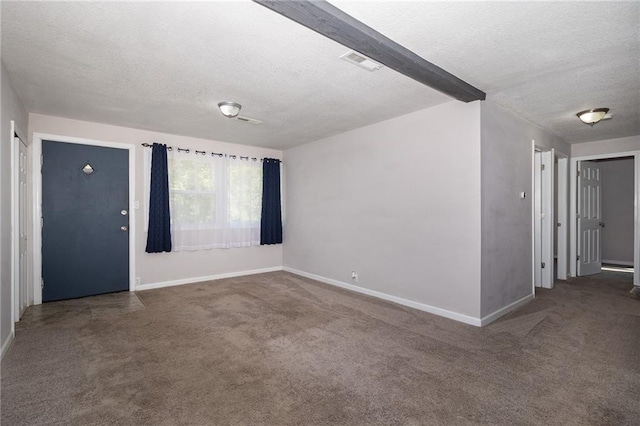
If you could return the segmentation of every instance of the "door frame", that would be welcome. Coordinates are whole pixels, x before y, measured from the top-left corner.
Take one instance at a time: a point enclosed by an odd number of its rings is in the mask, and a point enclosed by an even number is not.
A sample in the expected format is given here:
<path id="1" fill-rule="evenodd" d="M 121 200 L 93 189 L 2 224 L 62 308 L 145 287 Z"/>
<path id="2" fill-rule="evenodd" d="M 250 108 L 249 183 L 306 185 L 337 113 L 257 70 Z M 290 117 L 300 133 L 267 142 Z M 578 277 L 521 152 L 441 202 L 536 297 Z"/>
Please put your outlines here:
<path id="1" fill-rule="evenodd" d="M 570 187 L 571 191 L 570 198 L 570 263 L 570 274 L 573 278 L 577 276 L 577 241 L 578 237 L 577 230 L 577 166 L 579 161 L 584 161 L 625 157 L 634 157 L 634 266 L 634 273 L 633 282 L 634 286 L 640 286 L 640 219 L 638 215 L 639 211 L 640 191 L 640 151 L 628 151 L 622 152 L 575 157 L 571 158 L 570 169 Z"/>
<path id="2" fill-rule="evenodd" d="M 11 265 L 10 269 L 11 295 L 11 333 L 15 337 L 15 324 L 19 319 L 19 283 L 20 279 L 19 274 L 19 212 L 19 147 L 16 141 L 16 136 L 27 146 L 27 162 L 30 164 L 31 151 L 28 140 L 17 126 L 14 120 L 10 120 L 11 144 L 10 142 L 11 198 L 10 202 L 11 208 Z M 31 276 L 25 277 L 29 280 Z M 30 204 L 28 197 L 28 205 Z"/>
<path id="3" fill-rule="evenodd" d="M 554 148 L 538 145 L 532 139 L 531 146 L 531 166 L 532 174 L 531 189 L 532 199 L 531 203 L 532 261 L 532 288 L 535 295 L 537 273 L 540 273 L 540 288 L 553 288 L 555 279 L 567 280 L 567 265 L 568 260 L 567 237 L 568 232 L 567 228 L 568 218 L 567 212 L 568 198 L 568 165 L 569 155 Z M 536 193 L 536 180 L 540 171 L 535 156 L 536 152 L 551 152 L 550 167 L 550 187 L 540 195 Z M 557 252 L 558 266 L 557 274 L 554 276 L 552 268 L 544 272 L 547 278 L 542 277 L 543 272 L 537 263 L 536 254 L 536 245 L 540 244 L 542 252 L 546 253 L 548 262 L 554 263 L 554 232 L 558 232 L 558 248 Z M 544 203 L 548 208 L 553 223 L 544 228 L 540 226 L 540 234 L 536 234 L 536 197 L 545 197 Z M 558 180 L 558 217 L 554 219 L 554 179 L 557 174 Z M 546 247 L 542 247 L 542 231 L 547 234 Z M 554 168 L 555 158 L 558 158 L 558 168 Z M 559 230 L 556 224 L 562 223 Z"/>
<path id="4" fill-rule="evenodd" d="M 541 157 L 537 157 L 537 153 L 541 155 L 542 150 L 533 143 L 532 146 L 532 173 L 531 192 L 532 198 L 531 205 L 532 215 L 531 213 L 532 241 L 532 282 L 533 294 L 535 294 L 536 283 L 542 283 L 541 270 L 538 266 L 541 259 L 538 258 L 538 251 L 541 251 L 542 232 L 537 232 L 540 226 L 539 221 L 541 212 L 538 208 L 541 203 L 540 197 L 541 197 L 540 179 L 539 174 L 541 163 Z"/>
<path id="5" fill-rule="evenodd" d="M 568 196 L 569 182 L 568 178 L 569 160 L 568 155 L 556 151 L 556 157 L 558 160 L 558 166 L 555 172 L 557 174 L 558 190 L 557 198 L 558 204 L 558 216 L 556 219 L 556 225 L 555 229 L 557 234 L 557 264 L 556 279 L 566 280 L 568 276 L 568 236 L 569 232 L 568 228 Z"/>
<path id="6" fill-rule="evenodd" d="M 130 144 L 49 134 L 33 132 L 32 174 L 33 180 L 33 236 L 32 240 L 33 248 L 33 273 L 34 305 L 42 304 L 42 233 L 41 220 L 36 220 L 42 218 L 42 144 L 43 140 L 93 146 L 107 147 L 128 150 L 129 168 L 129 212 L 133 211 L 135 206 L 135 145 Z M 136 234 L 135 213 L 129 215 L 129 291 L 135 291 L 136 262 L 135 239 Z"/>
<path id="7" fill-rule="evenodd" d="M 541 186 L 542 194 L 540 195 L 543 218 L 541 229 L 542 236 L 546 236 L 541 243 L 541 260 L 545 265 L 541 271 L 541 288 L 553 289 L 555 280 L 554 273 L 554 239 L 556 219 L 554 217 L 554 202 L 555 198 L 554 191 L 555 161 L 555 149 L 546 149 L 541 151 L 541 166 L 544 166 L 545 174 L 541 169 Z"/>

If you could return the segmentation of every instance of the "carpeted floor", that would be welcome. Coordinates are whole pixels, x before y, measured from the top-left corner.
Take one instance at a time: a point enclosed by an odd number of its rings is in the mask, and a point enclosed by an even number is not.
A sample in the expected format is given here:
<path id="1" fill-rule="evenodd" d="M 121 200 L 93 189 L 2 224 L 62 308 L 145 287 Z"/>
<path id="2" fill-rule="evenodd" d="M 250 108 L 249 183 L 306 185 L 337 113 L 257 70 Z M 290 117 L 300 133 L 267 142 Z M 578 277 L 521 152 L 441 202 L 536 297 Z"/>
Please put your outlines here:
<path id="1" fill-rule="evenodd" d="M 581 279 L 559 284 L 552 290 L 540 290 L 535 301 L 482 329 L 338 289 L 284 272 L 279 272 L 130 294 L 124 293 L 48 304 L 28 309 L 1 367 L 1 425 L 429 425 L 486 424 L 517 425 L 638 425 L 640 421 L 640 300 L 628 297 L 630 286 L 624 275 L 610 279 Z"/>

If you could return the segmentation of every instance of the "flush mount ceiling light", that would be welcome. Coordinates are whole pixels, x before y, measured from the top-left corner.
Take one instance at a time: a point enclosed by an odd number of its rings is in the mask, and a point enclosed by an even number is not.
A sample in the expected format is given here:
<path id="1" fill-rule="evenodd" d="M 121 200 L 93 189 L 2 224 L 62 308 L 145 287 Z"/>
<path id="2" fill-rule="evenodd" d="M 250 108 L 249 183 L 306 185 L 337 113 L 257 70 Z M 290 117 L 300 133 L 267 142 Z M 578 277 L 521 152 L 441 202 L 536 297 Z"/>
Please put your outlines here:
<path id="1" fill-rule="evenodd" d="M 220 111 L 225 117 L 232 118 L 236 117 L 239 113 L 241 109 L 241 104 L 234 102 L 229 102 L 225 101 L 218 104 Z"/>
<path id="2" fill-rule="evenodd" d="M 609 110 L 608 108 L 596 108 L 598 109 L 593 109 L 582 111 L 576 114 L 579 119 L 583 122 L 588 125 L 592 126 L 602 120 L 605 116 Z"/>

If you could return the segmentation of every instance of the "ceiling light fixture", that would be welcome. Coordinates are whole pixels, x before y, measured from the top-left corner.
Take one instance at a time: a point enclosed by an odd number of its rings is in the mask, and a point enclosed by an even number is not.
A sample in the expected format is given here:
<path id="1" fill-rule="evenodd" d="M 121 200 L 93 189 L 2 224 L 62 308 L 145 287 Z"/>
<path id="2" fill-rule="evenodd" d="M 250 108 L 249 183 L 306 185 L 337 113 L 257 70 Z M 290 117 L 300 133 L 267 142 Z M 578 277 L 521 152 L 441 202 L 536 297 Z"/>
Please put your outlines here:
<path id="1" fill-rule="evenodd" d="M 602 120 L 608 112 L 610 110 L 607 108 L 596 108 L 598 109 L 593 109 L 582 111 L 576 114 L 579 119 L 583 122 L 588 125 L 592 126 Z"/>
<path id="2" fill-rule="evenodd" d="M 225 117 L 232 118 L 237 117 L 241 109 L 241 105 L 238 103 L 225 101 L 218 104 L 220 111 Z"/>

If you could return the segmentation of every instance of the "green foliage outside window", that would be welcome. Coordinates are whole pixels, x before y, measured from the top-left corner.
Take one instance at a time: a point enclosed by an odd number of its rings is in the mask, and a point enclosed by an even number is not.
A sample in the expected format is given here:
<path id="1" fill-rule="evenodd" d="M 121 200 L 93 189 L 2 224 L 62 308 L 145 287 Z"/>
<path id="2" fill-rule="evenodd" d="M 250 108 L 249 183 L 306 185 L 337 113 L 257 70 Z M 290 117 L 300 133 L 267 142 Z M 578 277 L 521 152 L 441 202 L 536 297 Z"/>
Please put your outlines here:
<path id="1" fill-rule="evenodd" d="M 237 223 L 244 223 L 260 221 L 261 211 L 262 182 L 262 168 L 252 167 L 247 161 L 233 162 L 230 168 L 230 219 L 232 224 Z"/>
<path id="2" fill-rule="evenodd" d="M 169 183 L 170 187 L 170 200 L 172 207 L 172 223 L 178 223 L 182 226 L 200 226 L 215 227 L 216 223 L 230 222 L 231 226 L 241 226 L 260 221 L 261 209 L 262 181 L 262 169 L 251 165 L 247 160 L 238 160 L 230 161 L 228 168 L 211 161 L 200 161 L 191 157 L 170 159 L 168 164 L 170 173 Z M 229 211 L 217 211 L 217 204 L 228 205 Z M 221 201 L 219 197 L 227 197 Z M 223 190 L 226 185 L 228 191 Z"/>

